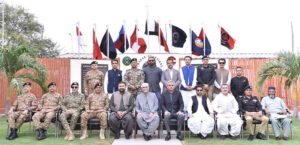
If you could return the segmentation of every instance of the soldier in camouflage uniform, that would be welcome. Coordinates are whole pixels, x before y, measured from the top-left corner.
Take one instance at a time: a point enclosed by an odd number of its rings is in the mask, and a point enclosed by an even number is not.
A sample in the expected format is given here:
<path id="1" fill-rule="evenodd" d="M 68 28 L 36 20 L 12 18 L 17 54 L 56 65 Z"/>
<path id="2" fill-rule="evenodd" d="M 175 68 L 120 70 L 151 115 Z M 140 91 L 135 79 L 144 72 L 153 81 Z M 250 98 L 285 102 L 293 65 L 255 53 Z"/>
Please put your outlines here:
<path id="1" fill-rule="evenodd" d="M 18 128 L 23 124 L 26 118 L 30 116 L 31 111 L 36 109 L 37 105 L 37 99 L 35 95 L 30 92 L 31 90 L 31 84 L 30 82 L 26 82 L 25 84 L 24 82 L 23 89 L 24 93 L 22 95 L 18 96 L 16 100 L 14 102 L 8 113 L 8 124 L 10 128 L 11 132 L 9 136 L 5 137 L 7 138 L 5 139 L 12 140 L 18 137 L 17 132 Z"/>
<path id="2" fill-rule="evenodd" d="M 91 64 L 91 66 L 92 70 L 88 71 L 85 75 L 84 82 L 84 88 L 85 96 L 87 96 L 88 97 L 92 92 L 93 94 L 93 90 L 96 83 L 101 83 L 102 86 L 104 86 L 104 74 L 100 71 L 98 69 L 98 63 L 97 61 L 93 61 Z"/>
<path id="3" fill-rule="evenodd" d="M 55 117 L 56 113 L 56 111 L 60 108 L 62 99 L 62 96 L 58 93 L 56 91 L 56 83 L 52 82 L 48 84 L 49 93 L 44 94 L 39 102 L 38 109 L 38 111 L 34 114 L 33 118 L 33 122 L 36 129 L 37 130 L 39 131 L 39 135 L 35 138 L 38 140 L 41 140 L 46 138 L 45 132 L 46 132 L 50 124 L 52 119 Z M 43 128 L 40 121 L 43 117 L 44 119 L 44 121 Z"/>
<path id="4" fill-rule="evenodd" d="M 109 106 L 109 102 L 108 95 L 103 92 L 103 86 L 100 84 L 102 83 L 97 83 L 94 88 L 94 93 L 90 94 L 86 101 L 85 107 L 85 111 L 81 116 L 81 120 L 82 136 L 79 140 L 83 140 L 87 138 L 88 137 L 87 130 L 87 121 L 92 118 L 96 117 L 100 119 L 100 133 L 99 138 L 101 139 L 105 139 L 104 134 L 104 132 L 107 126 L 107 116 L 106 111 L 108 110 Z"/>
<path id="5" fill-rule="evenodd" d="M 59 117 L 60 120 L 64 129 L 66 130 L 67 134 L 65 138 L 63 139 L 68 140 L 74 140 L 75 138 L 75 137 L 72 132 L 74 129 L 78 119 L 80 117 L 81 111 L 82 110 L 83 110 L 85 102 L 85 98 L 83 94 L 79 93 L 78 90 L 79 85 L 78 82 L 74 82 L 71 84 L 72 92 L 72 93 L 67 94 L 64 98 L 61 105 L 62 112 L 60 116 Z M 67 119 L 67 118 L 70 117 L 71 117 L 71 121 L 69 126 Z"/>
<path id="6" fill-rule="evenodd" d="M 137 59 L 135 58 L 134 57 L 131 61 L 131 69 L 127 70 L 123 78 L 125 79 L 123 80 L 126 84 L 128 86 L 128 90 L 135 99 L 137 95 L 140 91 L 141 93 L 141 84 L 144 83 L 145 76 L 143 71 L 142 70 L 137 68 Z"/>

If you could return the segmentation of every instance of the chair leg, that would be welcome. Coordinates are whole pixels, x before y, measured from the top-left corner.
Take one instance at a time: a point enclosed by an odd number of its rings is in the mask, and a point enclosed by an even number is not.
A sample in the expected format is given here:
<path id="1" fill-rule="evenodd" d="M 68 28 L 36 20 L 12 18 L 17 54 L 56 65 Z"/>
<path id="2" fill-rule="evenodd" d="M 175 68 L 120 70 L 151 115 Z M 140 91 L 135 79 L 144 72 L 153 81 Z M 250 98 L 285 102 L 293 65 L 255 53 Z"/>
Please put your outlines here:
<path id="1" fill-rule="evenodd" d="M 293 134 L 292 121 L 290 124 L 291 135 L 291 139 L 293 139 Z"/>
<path id="2" fill-rule="evenodd" d="M 269 124 L 267 124 L 267 130 L 266 131 L 267 139 L 269 139 Z"/>

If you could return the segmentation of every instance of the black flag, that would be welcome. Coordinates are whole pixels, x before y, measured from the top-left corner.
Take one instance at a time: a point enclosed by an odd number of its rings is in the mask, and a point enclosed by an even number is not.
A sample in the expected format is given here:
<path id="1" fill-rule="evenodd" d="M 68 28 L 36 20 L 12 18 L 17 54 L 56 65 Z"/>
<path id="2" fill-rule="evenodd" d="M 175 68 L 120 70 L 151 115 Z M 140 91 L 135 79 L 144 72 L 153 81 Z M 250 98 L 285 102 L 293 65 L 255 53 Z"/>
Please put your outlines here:
<path id="1" fill-rule="evenodd" d="M 109 58 L 111 59 L 115 59 L 117 55 L 116 49 L 114 45 L 113 41 L 110 34 L 108 32 L 107 30 L 103 37 L 100 45 L 101 52 L 106 56 L 107 56 L 107 35 L 109 35 Z"/>
<path id="2" fill-rule="evenodd" d="M 172 45 L 175 47 L 181 47 L 181 49 L 186 41 L 187 36 L 185 32 L 181 29 L 180 28 L 173 25 L 172 26 Z"/>

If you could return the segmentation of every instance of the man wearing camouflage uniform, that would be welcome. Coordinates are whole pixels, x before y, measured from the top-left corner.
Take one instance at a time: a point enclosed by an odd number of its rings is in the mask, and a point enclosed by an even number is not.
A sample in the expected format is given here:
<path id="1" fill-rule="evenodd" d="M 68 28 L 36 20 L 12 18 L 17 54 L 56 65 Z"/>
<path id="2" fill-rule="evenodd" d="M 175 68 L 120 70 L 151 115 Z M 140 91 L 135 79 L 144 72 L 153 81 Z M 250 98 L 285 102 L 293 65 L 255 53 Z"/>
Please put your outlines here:
<path id="1" fill-rule="evenodd" d="M 63 139 L 68 140 L 74 140 L 75 138 L 75 137 L 72 132 L 72 129 L 73 131 L 75 127 L 78 119 L 80 117 L 81 111 L 84 107 L 85 101 L 84 95 L 78 92 L 78 88 L 79 86 L 78 82 L 73 82 L 72 85 L 71 83 L 72 93 L 67 94 L 64 98 L 61 105 L 62 112 L 59 118 L 61 122 L 64 129 L 66 130 L 67 134 L 65 138 Z M 68 118 L 71 117 L 71 121 L 69 126 L 67 119 Z"/>
<path id="2" fill-rule="evenodd" d="M 84 82 L 84 88 L 85 96 L 87 96 L 88 97 L 92 92 L 93 94 L 93 90 L 96 83 L 101 83 L 102 87 L 104 84 L 104 74 L 100 71 L 98 69 L 98 63 L 97 61 L 93 61 L 91 64 L 91 66 L 92 70 L 88 71 L 85 75 Z"/>
<path id="3" fill-rule="evenodd" d="M 81 121 L 82 135 L 80 139 L 81 140 L 83 140 L 87 138 L 88 137 L 87 130 L 87 123 L 89 119 L 96 117 L 100 119 L 100 133 L 99 138 L 101 139 L 105 139 L 104 134 L 105 130 L 107 126 L 107 116 L 106 111 L 108 110 L 109 106 L 109 102 L 108 95 L 103 92 L 103 86 L 100 84 L 102 83 L 97 83 L 94 88 L 94 93 L 90 94 L 86 101 L 85 107 L 85 111 L 81 116 Z"/>
<path id="4" fill-rule="evenodd" d="M 56 113 L 56 111 L 60 108 L 62 99 L 62 96 L 58 93 L 56 91 L 56 83 L 52 82 L 48 85 L 49 92 L 43 95 L 40 101 L 39 100 L 38 111 L 34 114 L 33 118 L 33 122 L 36 129 L 37 130 L 39 131 L 39 135 L 35 138 L 38 140 L 41 140 L 47 138 L 47 137 L 45 134 L 50 124 L 52 119 L 55 117 Z M 44 119 L 44 121 L 43 128 L 40 121 L 43 117 Z"/>
<path id="5" fill-rule="evenodd" d="M 144 72 L 140 69 L 137 68 L 137 60 L 138 59 L 135 58 L 131 59 L 131 69 L 127 70 L 123 78 L 124 78 L 124 81 L 128 87 L 128 90 L 135 99 L 137 95 L 140 91 L 141 93 L 141 84 L 144 82 L 145 76 Z"/>
<path id="6" fill-rule="evenodd" d="M 12 106 L 8 112 L 8 124 L 10 128 L 11 132 L 9 136 L 5 137 L 7 138 L 5 139 L 12 140 L 18 137 L 17 132 L 18 128 L 23 124 L 26 118 L 30 116 L 31 111 L 36 109 L 37 105 L 37 99 L 35 95 L 30 92 L 31 90 L 31 84 L 30 82 L 26 82 L 23 86 L 24 93 L 21 95 L 17 97 Z"/>

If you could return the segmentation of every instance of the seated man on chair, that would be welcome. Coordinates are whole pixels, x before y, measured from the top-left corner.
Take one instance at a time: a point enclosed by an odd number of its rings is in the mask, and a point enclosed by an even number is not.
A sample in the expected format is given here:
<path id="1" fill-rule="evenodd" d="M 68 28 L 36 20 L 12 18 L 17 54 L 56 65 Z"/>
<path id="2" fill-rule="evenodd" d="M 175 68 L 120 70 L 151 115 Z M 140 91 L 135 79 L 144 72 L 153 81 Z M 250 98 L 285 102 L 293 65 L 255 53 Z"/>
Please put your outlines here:
<path id="1" fill-rule="evenodd" d="M 51 121 L 56 115 L 57 110 L 59 109 L 61 105 L 62 97 L 59 93 L 56 92 L 56 83 L 52 82 L 48 85 L 49 92 L 43 95 L 40 101 L 39 100 L 38 111 L 34 114 L 33 118 L 33 122 L 36 129 L 37 130 L 39 131 L 39 135 L 35 138 L 38 140 L 41 140 L 47 138 L 47 137 L 45 134 L 50 125 Z M 42 128 L 41 122 L 41 119 L 44 118 L 44 123 Z"/>
<path id="2" fill-rule="evenodd" d="M 217 117 L 217 121 L 218 131 L 221 135 L 221 140 L 224 140 L 226 137 L 226 135 L 230 134 L 232 140 L 236 140 L 236 136 L 240 134 L 241 128 L 242 123 L 243 123 L 240 117 L 237 113 L 238 109 L 238 104 L 234 96 L 228 93 L 228 85 L 224 83 L 221 87 L 221 94 L 217 95 L 212 104 L 213 106 L 214 111 L 218 112 Z M 229 124 L 230 126 L 230 132 L 229 129 Z"/>
<path id="3" fill-rule="evenodd" d="M 106 111 L 108 110 L 109 106 L 109 102 L 108 95 L 103 92 L 103 88 L 102 83 L 97 83 L 94 87 L 94 92 L 88 96 L 85 106 L 85 111 L 81 116 L 81 121 L 82 135 L 80 139 L 81 140 L 83 140 L 87 138 L 88 137 L 87 128 L 87 123 L 89 119 L 96 117 L 100 119 L 100 131 L 99 138 L 102 140 L 106 139 L 105 138 L 104 133 L 107 126 L 107 115 Z"/>
<path id="4" fill-rule="evenodd" d="M 31 83 L 29 82 L 27 82 L 23 84 L 23 89 L 24 93 L 17 97 L 12 106 L 8 112 L 8 124 L 10 128 L 11 132 L 9 136 L 5 137 L 7 138 L 5 139 L 12 140 L 18 137 L 17 132 L 17 131 L 21 126 L 24 122 L 26 118 L 30 116 L 30 111 L 32 111 L 36 109 L 37 107 L 37 99 L 35 95 L 30 92 L 31 90 Z"/>
<path id="5" fill-rule="evenodd" d="M 263 137 L 263 134 L 265 134 L 265 131 L 267 127 L 269 119 L 265 116 L 262 113 L 262 107 L 257 97 L 256 96 L 252 96 L 252 87 L 250 86 L 246 86 L 244 90 L 245 90 L 244 92 L 245 96 L 241 97 L 239 100 L 239 109 L 243 114 L 245 118 L 247 126 L 249 130 L 250 136 L 249 134 L 248 140 L 251 141 L 254 139 L 253 123 L 253 119 L 260 120 L 261 122 L 260 130 L 256 136 L 257 139 L 265 140 L 267 139 Z"/>
<path id="6" fill-rule="evenodd" d="M 140 128 L 143 132 L 144 139 L 147 141 L 151 140 L 152 137 L 151 136 L 155 131 L 159 125 L 159 120 L 160 120 L 157 112 L 158 108 L 158 102 L 157 98 L 155 94 L 151 92 L 149 92 L 149 87 L 148 83 L 144 83 L 141 85 L 142 91 L 142 93 L 138 94 L 136 101 L 136 112 L 138 113 L 137 116 L 137 122 Z"/>
<path id="7" fill-rule="evenodd" d="M 170 128 L 169 123 L 171 118 L 176 118 L 177 120 L 177 134 L 176 138 L 180 140 L 184 140 L 184 139 L 181 135 L 181 131 L 185 116 L 183 112 L 184 106 L 184 105 L 181 93 L 177 90 L 175 90 L 175 82 L 171 80 L 167 82 L 167 90 L 162 94 L 161 101 L 162 110 L 164 114 L 164 123 L 166 127 L 167 131 L 167 135 L 165 139 L 167 141 L 171 139 Z"/>
<path id="8" fill-rule="evenodd" d="M 266 113 L 267 117 L 268 115 L 270 120 L 271 121 L 273 130 L 276 138 L 276 140 L 280 140 L 280 128 L 282 125 L 283 131 L 283 138 L 284 140 L 288 140 L 291 124 L 291 118 L 290 120 L 287 116 L 287 111 L 288 109 L 285 104 L 281 98 L 275 96 L 275 87 L 269 87 L 268 90 L 268 96 L 264 97 L 262 100 L 261 105 L 262 103 L 262 108 Z"/>
<path id="9" fill-rule="evenodd" d="M 191 131 L 192 132 L 202 139 L 206 139 L 207 135 L 211 133 L 213 131 L 214 127 L 214 120 L 213 109 L 209 99 L 205 96 L 204 95 L 204 89 L 203 85 L 201 85 L 196 87 L 196 95 L 192 96 L 190 99 L 188 106 L 188 114 L 189 118 L 188 122 L 188 126 Z"/>
<path id="10" fill-rule="evenodd" d="M 85 99 L 84 95 L 78 92 L 78 88 L 79 86 L 78 82 L 74 82 L 71 84 L 72 92 L 66 95 L 63 100 L 61 106 L 62 112 L 59 118 L 64 129 L 66 130 L 67 134 L 65 138 L 63 139 L 71 141 L 75 139 L 75 137 L 72 131 L 73 131 L 80 116 L 82 110 L 83 110 L 85 103 Z M 71 118 L 70 125 L 69 124 L 67 120 L 68 116 L 69 117 Z"/>
<path id="11" fill-rule="evenodd" d="M 132 133 L 133 129 L 134 122 L 132 112 L 134 108 L 134 98 L 129 92 L 125 91 L 126 87 L 126 83 L 124 82 L 119 82 L 118 85 L 118 91 L 114 92 L 111 97 L 110 102 L 110 108 L 111 112 L 109 117 L 109 121 L 111 129 L 114 133 L 115 135 L 115 139 L 119 139 L 120 137 L 120 133 L 122 127 L 124 130 L 126 140 L 127 139 L 129 139 Z"/>

